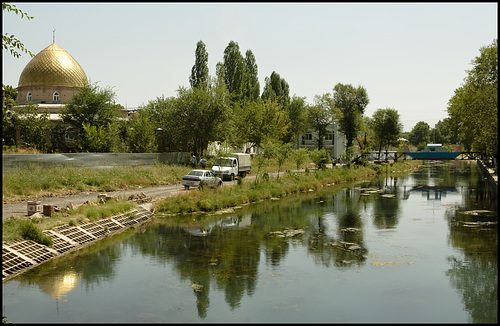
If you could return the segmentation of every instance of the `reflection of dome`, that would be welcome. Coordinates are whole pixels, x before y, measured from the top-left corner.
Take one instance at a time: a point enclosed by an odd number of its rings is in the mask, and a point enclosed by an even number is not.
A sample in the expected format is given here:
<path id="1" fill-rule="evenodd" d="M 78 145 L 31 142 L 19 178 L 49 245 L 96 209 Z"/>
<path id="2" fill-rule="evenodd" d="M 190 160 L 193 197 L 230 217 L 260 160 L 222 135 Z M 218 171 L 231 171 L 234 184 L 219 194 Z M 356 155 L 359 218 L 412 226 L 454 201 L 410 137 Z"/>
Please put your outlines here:
<path id="1" fill-rule="evenodd" d="M 18 87 L 29 86 L 59 86 L 82 87 L 88 83 L 86 75 L 82 68 L 70 54 L 54 43 L 53 43 L 37 54 L 26 66 L 22 72 L 19 80 Z"/>
<path id="2" fill-rule="evenodd" d="M 74 272 L 70 272 L 67 274 L 59 275 L 54 275 L 46 280 L 43 281 L 38 284 L 40 289 L 44 292 L 50 295 L 55 299 L 59 299 L 69 293 L 79 282 L 82 277 Z"/>

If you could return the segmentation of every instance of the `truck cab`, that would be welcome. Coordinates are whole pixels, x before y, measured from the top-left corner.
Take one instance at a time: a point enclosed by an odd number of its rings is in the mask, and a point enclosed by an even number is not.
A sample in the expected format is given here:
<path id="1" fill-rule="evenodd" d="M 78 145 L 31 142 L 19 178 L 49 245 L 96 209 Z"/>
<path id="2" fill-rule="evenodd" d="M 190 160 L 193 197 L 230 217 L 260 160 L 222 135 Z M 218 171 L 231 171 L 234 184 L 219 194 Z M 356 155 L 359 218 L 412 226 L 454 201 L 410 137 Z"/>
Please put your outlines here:
<path id="1" fill-rule="evenodd" d="M 212 171 L 223 180 L 228 180 L 226 179 L 233 181 L 238 173 L 238 162 L 236 158 L 232 157 L 223 157 L 215 161 L 213 168 L 212 166 Z"/>
<path id="2" fill-rule="evenodd" d="M 216 161 L 212 168 L 212 171 L 223 180 L 234 180 L 237 175 L 241 177 L 245 177 L 248 172 L 249 174 L 251 167 L 251 160 L 249 154 L 241 153 L 232 153 L 232 156 L 228 157 L 222 157 L 216 160 Z"/>

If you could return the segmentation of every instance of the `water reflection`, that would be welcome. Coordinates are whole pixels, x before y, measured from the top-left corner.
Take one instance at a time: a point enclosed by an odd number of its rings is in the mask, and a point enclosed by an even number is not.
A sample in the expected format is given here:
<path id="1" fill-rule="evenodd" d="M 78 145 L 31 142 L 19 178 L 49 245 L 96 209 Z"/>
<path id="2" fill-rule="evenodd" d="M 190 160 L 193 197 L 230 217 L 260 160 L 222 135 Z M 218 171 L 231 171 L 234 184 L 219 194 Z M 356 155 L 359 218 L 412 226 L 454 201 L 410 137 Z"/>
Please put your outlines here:
<path id="1" fill-rule="evenodd" d="M 132 235 L 132 230 L 129 230 L 113 239 L 107 239 L 95 245 L 47 262 L 32 270 L 30 270 L 19 276 L 20 283 L 28 286 L 36 283 L 43 292 L 58 300 L 66 296 L 81 282 L 89 289 L 100 285 L 103 280 L 110 279 L 115 275 L 115 267 L 120 260 L 121 253 L 120 246 L 110 245 L 111 242 L 115 242 L 128 236 Z"/>
<path id="2" fill-rule="evenodd" d="M 462 296 L 462 301 L 471 318 L 474 323 L 488 323 L 498 320 L 498 266 L 497 262 L 498 254 L 498 223 L 497 200 L 485 185 L 483 176 L 476 170 L 468 170 L 462 169 L 470 174 L 466 188 L 463 193 L 463 202 L 452 209 L 447 210 L 445 214 L 450 230 L 448 241 L 454 247 L 460 249 L 463 255 L 454 255 L 447 257 L 451 268 L 445 272 L 452 284 Z"/>
<path id="3" fill-rule="evenodd" d="M 455 205 L 446 204 L 444 216 L 448 229 L 438 234 L 448 238 L 448 245 L 460 251 L 442 258 L 447 267 L 445 274 L 451 285 L 460 295 L 464 308 L 469 314 L 472 322 L 493 322 L 497 320 L 497 227 L 497 209 L 486 189 L 481 174 L 464 162 L 434 165 L 427 163 L 419 171 L 408 176 L 381 176 L 370 181 L 344 188 L 324 189 L 314 193 L 289 196 L 275 202 L 266 202 L 239 210 L 235 213 L 218 216 L 180 217 L 176 219 L 158 216 L 154 222 L 133 233 L 128 232 L 63 258 L 45 264 L 16 278 L 21 284 L 37 284 L 40 289 L 58 300 L 82 286 L 89 292 L 100 287 L 110 286 L 129 260 L 128 253 L 154 266 L 167 266 L 175 272 L 175 278 L 190 285 L 188 299 L 181 294 L 174 298 L 191 302 L 199 319 L 212 321 L 211 311 L 222 311 L 217 306 L 219 292 L 233 316 L 238 311 L 243 315 L 252 314 L 260 322 L 277 315 L 254 310 L 244 304 L 271 286 L 267 279 L 272 276 L 279 279 L 288 268 L 291 255 L 298 259 L 293 265 L 313 276 L 319 270 L 329 270 L 329 279 L 320 279 L 329 290 L 326 294 L 313 293 L 321 301 L 339 302 L 350 297 L 350 290 L 356 302 L 363 301 L 365 292 L 380 284 L 390 284 L 394 279 L 385 279 L 390 272 L 378 274 L 373 271 L 374 262 L 370 254 L 380 254 L 380 241 L 392 241 L 391 246 L 407 246 L 419 248 L 419 241 L 426 241 L 425 234 L 413 244 L 406 234 L 400 234 L 401 242 L 380 235 L 379 231 L 396 232 L 408 226 L 410 219 L 404 212 L 405 205 L 413 209 L 422 205 L 421 190 L 426 189 L 433 201 L 438 192 L 439 201 L 447 199 L 445 193 L 452 197 L 463 196 Z M 361 286 L 349 282 L 345 287 L 334 281 L 336 271 L 349 275 L 362 274 L 374 284 Z M 418 265 L 404 271 L 398 271 L 397 278 L 412 278 L 433 269 L 432 262 L 421 261 Z M 422 317 L 411 303 L 404 307 L 409 322 L 418 322 Z M 303 283 L 313 285 L 315 280 L 299 278 L 289 279 L 291 290 Z M 390 295 L 398 292 L 385 290 L 377 294 L 380 300 L 369 304 L 394 300 Z M 376 321 L 373 311 L 364 315 L 358 311 L 357 318 Z M 287 299 L 279 291 L 268 295 L 280 302 Z M 329 311 L 323 311 L 318 320 L 330 320 Z M 157 321 L 172 320 L 158 314 Z M 369 311 L 371 307 L 361 305 L 361 310 Z M 289 320 L 289 316 L 282 314 L 280 320 Z M 263 271 L 267 268 L 273 272 L 270 276 Z M 436 247 L 436 252 L 447 251 Z M 418 214 L 425 216 L 425 209 Z"/>

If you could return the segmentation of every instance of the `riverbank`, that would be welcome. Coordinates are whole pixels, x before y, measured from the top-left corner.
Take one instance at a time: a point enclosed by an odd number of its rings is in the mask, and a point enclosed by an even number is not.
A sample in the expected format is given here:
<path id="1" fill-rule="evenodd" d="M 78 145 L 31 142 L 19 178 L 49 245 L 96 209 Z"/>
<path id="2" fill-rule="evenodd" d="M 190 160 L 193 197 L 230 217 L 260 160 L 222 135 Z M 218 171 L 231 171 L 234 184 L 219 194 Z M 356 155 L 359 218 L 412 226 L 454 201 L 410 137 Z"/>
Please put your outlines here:
<path id="1" fill-rule="evenodd" d="M 50 230 L 43 230 L 42 234 L 52 239 L 53 245 L 51 246 L 42 245 L 32 240 L 27 240 L 21 239 L 7 242 L 3 242 L 2 247 L 3 252 L 2 257 L 2 281 L 6 281 L 14 277 L 50 260 L 60 257 L 72 252 L 83 248 L 103 239 L 121 233 L 130 228 L 139 226 L 152 218 L 154 214 L 150 210 L 150 204 L 146 204 L 138 207 L 125 214 L 120 214 L 115 216 L 100 220 L 94 223 L 85 223 L 77 225 L 62 225 Z"/>
<path id="2" fill-rule="evenodd" d="M 419 167 L 420 162 L 409 161 L 396 163 L 374 169 L 369 167 L 340 167 L 303 173 L 289 172 L 281 175 L 279 181 L 273 177 L 263 177 L 260 182 L 250 182 L 239 183 L 235 186 L 212 190 L 182 192 L 183 196 L 163 197 L 129 212 L 91 222 L 86 221 L 75 225 L 69 224 L 58 226 L 50 230 L 42 230 L 43 234 L 51 238 L 54 245 L 50 247 L 39 244 L 31 240 L 14 240 L 4 244 L 2 277 L 4 281 L 49 260 L 63 255 L 125 230 L 130 227 L 135 227 L 149 220 L 154 217 L 155 212 L 178 214 L 200 212 L 212 212 L 262 200 L 276 198 L 290 193 L 315 190 L 320 187 L 373 177 L 379 173 L 406 173 Z"/>
<path id="3" fill-rule="evenodd" d="M 477 160 L 478 165 L 483 175 L 487 180 L 489 185 L 495 196 L 498 196 L 498 175 L 496 169 L 488 167 L 486 163 L 479 160 Z"/>

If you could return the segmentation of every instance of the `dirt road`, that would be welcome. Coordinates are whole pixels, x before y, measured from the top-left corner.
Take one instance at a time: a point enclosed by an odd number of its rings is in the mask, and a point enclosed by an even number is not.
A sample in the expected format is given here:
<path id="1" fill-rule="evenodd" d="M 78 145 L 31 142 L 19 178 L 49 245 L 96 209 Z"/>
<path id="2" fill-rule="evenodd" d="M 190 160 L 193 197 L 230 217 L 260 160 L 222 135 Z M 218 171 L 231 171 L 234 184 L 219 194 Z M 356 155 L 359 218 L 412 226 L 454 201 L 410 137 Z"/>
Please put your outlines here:
<path id="1" fill-rule="evenodd" d="M 61 209 L 67 207 L 70 203 L 74 205 L 80 205 L 88 201 L 95 201 L 100 193 L 112 197 L 120 197 L 127 198 L 132 195 L 139 195 L 144 193 L 148 199 L 172 196 L 182 192 L 186 191 L 182 185 L 177 184 L 175 185 L 157 186 L 110 192 L 85 192 L 74 195 L 38 198 L 36 199 L 41 202 L 42 211 L 43 213 L 43 205 L 54 205 Z M 28 204 L 27 200 L 22 202 L 7 204 L 3 204 L 2 214 L 3 220 L 14 215 L 19 216 L 28 216 Z M 223 186 L 229 186 L 235 183 L 235 181 L 224 181 Z M 198 191 L 196 188 L 192 188 L 188 191 Z"/>
<path id="2" fill-rule="evenodd" d="M 74 205 L 80 205 L 88 201 L 95 201 L 99 194 L 105 194 L 112 197 L 123 197 L 127 198 L 131 195 L 137 195 L 142 193 L 146 194 L 146 198 L 161 197 L 166 197 L 175 194 L 184 189 L 181 185 L 171 185 L 167 186 L 160 186 L 156 187 L 140 188 L 129 190 L 110 192 L 85 192 L 74 195 L 55 197 L 36 198 L 40 201 L 43 209 L 43 205 L 54 205 L 60 208 L 64 208 L 71 203 Z M 7 204 L 3 204 L 2 214 L 3 220 L 12 216 L 12 215 L 27 216 L 28 208 L 26 200 L 22 202 Z"/>

